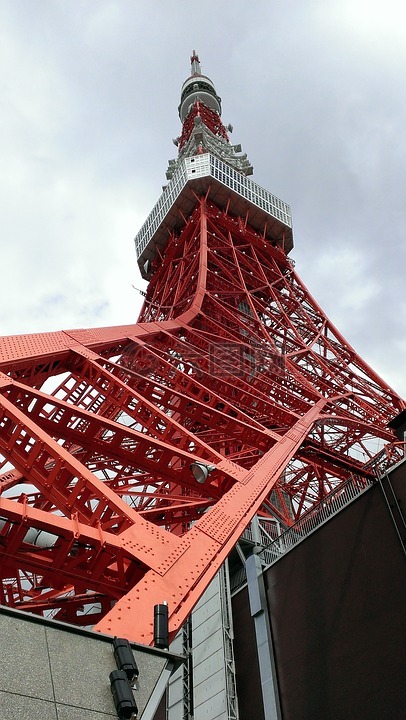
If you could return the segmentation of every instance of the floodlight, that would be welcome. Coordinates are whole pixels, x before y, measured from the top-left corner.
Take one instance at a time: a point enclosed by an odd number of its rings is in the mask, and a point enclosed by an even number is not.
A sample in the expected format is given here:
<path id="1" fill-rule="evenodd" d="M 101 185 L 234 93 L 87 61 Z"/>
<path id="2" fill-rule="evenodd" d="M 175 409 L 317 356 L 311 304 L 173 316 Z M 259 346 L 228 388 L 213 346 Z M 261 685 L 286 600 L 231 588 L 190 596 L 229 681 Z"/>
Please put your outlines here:
<path id="1" fill-rule="evenodd" d="M 154 645 L 159 648 L 168 649 L 169 645 L 168 622 L 168 606 L 166 602 L 165 603 L 154 605 Z"/>
<path id="2" fill-rule="evenodd" d="M 212 471 L 216 469 L 214 465 L 208 465 L 204 463 L 198 462 L 193 462 L 190 466 L 190 468 L 196 481 L 200 483 L 200 484 L 204 484 Z"/>
<path id="3" fill-rule="evenodd" d="M 122 638 L 115 637 L 113 641 L 113 651 L 117 666 L 119 670 L 125 672 L 128 679 L 131 682 L 137 678 L 139 674 L 138 668 L 135 660 L 133 654 L 129 641 Z"/>
<path id="4" fill-rule="evenodd" d="M 111 690 L 117 714 L 120 720 L 131 720 L 131 718 L 136 718 L 138 714 L 138 710 L 129 681 L 125 672 L 116 669 L 109 674 Z"/>

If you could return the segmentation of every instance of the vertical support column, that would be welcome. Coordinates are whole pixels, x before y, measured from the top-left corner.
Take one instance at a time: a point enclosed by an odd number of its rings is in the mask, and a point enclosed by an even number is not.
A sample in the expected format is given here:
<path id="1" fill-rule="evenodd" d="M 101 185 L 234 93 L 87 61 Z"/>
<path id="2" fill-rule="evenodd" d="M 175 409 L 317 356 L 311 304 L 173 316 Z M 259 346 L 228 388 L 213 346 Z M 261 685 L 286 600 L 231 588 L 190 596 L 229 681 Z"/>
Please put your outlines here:
<path id="1" fill-rule="evenodd" d="M 166 699 L 166 714 L 167 720 L 193 720 L 194 715 L 193 708 L 193 679 L 192 656 L 192 619 L 190 616 L 171 644 L 171 651 L 183 655 L 185 659 L 184 663 L 180 667 L 172 676 L 169 681 Z"/>
<path id="2" fill-rule="evenodd" d="M 238 714 L 233 647 L 233 639 L 232 616 L 227 563 L 224 563 L 193 611 L 192 615 L 193 629 L 193 654 L 194 720 L 205 720 L 210 717 L 219 720 L 238 720 Z"/>
<path id="3" fill-rule="evenodd" d="M 204 720 L 214 717 L 218 720 L 239 720 L 234 657 L 232 612 L 228 565 L 226 561 L 217 574 L 193 611 L 190 620 L 176 637 L 171 646 L 172 651 L 183 652 L 185 663 L 182 669 L 176 672 L 169 683 L 168 704 L 168 720 Z"/>
<path id="4" fill-rule="evenodd" d="M 183 720 L 191 720 L 194 715 L 193 705 L 194 701 L 193 690 L 193 673 L 192 650 L 192 616 L 189 616 L 182 629 L 183 654 L 186 658 L 185 664 L 183 670 Z"/>
<path id="5" fill-rule="evenodd" d="M 226 692 L 228 720 L 238 720 L 239 718 L 235 671 L 234 652 L 233 642 L 234 638 L 232 618 L 231 597 L 229 577 L 228 559 L 219 570 L 220 584 L 220 596 L 223 624 L 223 633 L 224 655 L 226 675 Z"/>
<path id="6" fill-rule="evenodd" d="M 251 554 L 246 561 L 246 569 L 251 615 L 254 620 L 263 702 L 265 720 L 282 720 L 274 655 L 273 643 L 263 578 L 261 560 L 256 554 Z"/>

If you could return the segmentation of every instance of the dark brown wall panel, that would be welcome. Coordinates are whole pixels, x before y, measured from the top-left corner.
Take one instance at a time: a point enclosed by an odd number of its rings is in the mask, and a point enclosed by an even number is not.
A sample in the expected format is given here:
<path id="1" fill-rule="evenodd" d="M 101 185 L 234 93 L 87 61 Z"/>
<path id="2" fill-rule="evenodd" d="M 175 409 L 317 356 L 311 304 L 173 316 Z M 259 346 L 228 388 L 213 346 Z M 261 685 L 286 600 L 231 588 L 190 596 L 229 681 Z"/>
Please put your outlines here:
<path id="1" fill-rule="evenodd" d="M 406 716 L 406 611 L 405 558 L 380 487 L 376 485 L 287 554 L 266 572 L 267 594 L 275 646 L 284 720 L 400 720 Z M 397 495 L 405 508 L 404 495 L 405 481 L 397 480 Z"/>

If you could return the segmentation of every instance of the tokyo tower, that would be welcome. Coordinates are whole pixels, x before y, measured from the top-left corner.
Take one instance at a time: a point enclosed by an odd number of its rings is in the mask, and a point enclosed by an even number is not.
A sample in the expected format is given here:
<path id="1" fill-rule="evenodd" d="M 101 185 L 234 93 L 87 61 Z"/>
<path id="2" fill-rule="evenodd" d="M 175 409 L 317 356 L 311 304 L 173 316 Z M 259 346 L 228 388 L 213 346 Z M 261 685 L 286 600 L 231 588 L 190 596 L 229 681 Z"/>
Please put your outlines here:
<path id="1" fill-rule="evenodd" d="M 360 488 L 373 479 L 377 465 L 402 457 L 402 447 L 387 424 L 406 407 L 404 402 L 357 354 L 330 321 L 299 278 L 289 256 L 294 244 L 290 207 L 250 179 L 253 169 L 240 145 L 231 143 L 221 119 L 221 100 L 193 52 L 190 75 L 182 86 L 179 114 L 182 125 L 177 158 L 169 161 L 166 187 L 135 239 L 140 274 L 150 282 L 137 324 L 6 337 L 0 338 L 0 514 L 1 604 L 149 644 L 153 638 L 153 606 L 167 601 L 171 638 L 177 632 L 255 514 L 262 521 L 288 527 L 350 480 Z"/>

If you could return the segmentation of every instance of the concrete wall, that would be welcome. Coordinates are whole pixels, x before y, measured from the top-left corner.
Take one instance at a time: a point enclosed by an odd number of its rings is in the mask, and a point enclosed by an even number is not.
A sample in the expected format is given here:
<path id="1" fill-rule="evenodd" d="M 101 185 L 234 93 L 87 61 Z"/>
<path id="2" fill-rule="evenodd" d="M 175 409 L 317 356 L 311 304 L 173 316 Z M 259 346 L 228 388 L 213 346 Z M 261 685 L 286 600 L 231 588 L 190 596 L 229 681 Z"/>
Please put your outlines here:
<path id="1" fill-rule="evenodd" d="M 0 636 L 1 658 L 0 687 L 0 719 L 9 720 L 109 720 L 117 717 L 110 688 L 109 673 L 117 668 L 112 650 L 112 639 L 95 633 L 79 630 L 63 624 L 44 621 L 24 613 L 17 613 L 0 607 Z M 142 718 L 149 699 L 160 678 L 164 677 L 168 660 L 168 653 L 134 644 L 133 650 L 140 674 L 134 694 L 139 710 L 138 718 Z M 144 718 L 149 714 L 146 708 Z"/>

